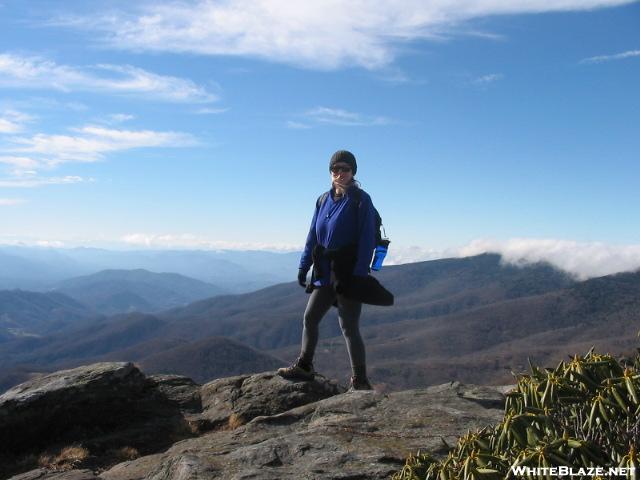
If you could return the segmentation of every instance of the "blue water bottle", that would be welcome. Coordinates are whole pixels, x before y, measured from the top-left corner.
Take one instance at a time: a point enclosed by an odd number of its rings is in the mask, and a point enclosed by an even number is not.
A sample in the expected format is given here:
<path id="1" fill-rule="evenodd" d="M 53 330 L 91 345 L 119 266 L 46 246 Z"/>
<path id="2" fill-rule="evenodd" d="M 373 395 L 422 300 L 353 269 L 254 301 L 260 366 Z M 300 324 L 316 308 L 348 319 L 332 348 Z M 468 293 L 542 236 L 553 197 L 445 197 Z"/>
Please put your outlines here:
<path id="1" fill-rule="evenodd" d="M 371 266 L 371 270 L 375 271 L 379 271 L 382 267 L 383 262 L 388 250 L 388 246 L 390 243 L 390 241 L 384 237 L 376 247 L 373 260 Z"/>

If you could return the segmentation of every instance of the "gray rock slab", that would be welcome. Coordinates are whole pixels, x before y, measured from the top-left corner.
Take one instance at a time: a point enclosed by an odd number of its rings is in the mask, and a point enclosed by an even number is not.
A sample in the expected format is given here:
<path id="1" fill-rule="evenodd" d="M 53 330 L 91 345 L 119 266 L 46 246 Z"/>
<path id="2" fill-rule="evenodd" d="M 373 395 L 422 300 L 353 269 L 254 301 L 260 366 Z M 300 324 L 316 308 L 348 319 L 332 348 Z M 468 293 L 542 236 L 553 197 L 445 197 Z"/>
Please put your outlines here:
<path id="1" fill-rule="evenodd" d="M 80 445 L 90 453 L 79 467 L 100 469 L 110 467 L 121 458 L 116 452 L 120 449 L 129 449 L 146 456 L 164 450 L 180 439 L 195 436 L 184 416 L 183 411 L 200 411 L 199 386 L 185 377 L 161 376 L 148 379 L 132 363 L 118 362 L 106 362 L 57 372 L 18 385 L 0 396 L 0 478 L 5 478 L 25 468 L 36 468 L 39 455 L 48 451 L 54 453 L 69 445 Z M 47 470 L 37 469 L 27 473 L 35 478 L 47 478 L 63 473 Z"/>
<path id="2" fill-rule="evenodd" d="M 272 372 L 266 372 L 258 374 L 229 377 L 213 381 L 203 385 L 200 391 L 203 412 L 200 418 L 211 428 L 226 426 L 233 428 L 243 424 L 258 416 L 273 415 L 344 392 L 345 388 L 341 387 L 334 382 L 318 377 L 313 382 L 287 380 Z"/>
<path id="3" fill-rule="evenodd" d="M 13 477 L 9 480 L 96 480 L 98 477 L 90 470 L 83 470 L 57 471 L 53 471 L 42 468 L 34 470 Z"/>
<path id="4" fill-rule="evenodd" d="M 277 480 L 292 479 L 387 479 L 402 467 L 407 456 L 420 450 L 445 455 L 448 445 L 453 446 L 459 437 L 468 431 L 498 422 L 502 416 L 502 394 L 499 388 L 470 386 L 453 383 L 424 389 L 385 394 L 370 392 L 356 392 L 340 394 L 277 414 L 257 416 L 248 423 L 233 430 L 214 431 L 197 438 L 182 440 L 163 453 L 118 465 L 100 475 L 103 480 L 151 479 L 155 480 L 218 479 L 242 480 L 247 479 Z"/>
<path id="5" fill-rule="evenodd" d="M 115 422 L 114 417 L 120 419 L 127 416 L 127 412 L 133 412 L 132 404 L 145 388 L 145 377 L 133 364 L 122 362 L 105 362 L 57 372 L 28 381 L 12 388 L 0 396 L 0 443 L 15 451 L 41 444 L 45 444 L 60 434 L 68 434 L 70 429 L 87 427 L 92 428 L 107 426 Z"/>
<path id="6" fill-rule="evenodd" d="M 147 377 L 148 383 L 156 389 L 160 394 L 165 396 L 169 401 L 177 406 L 182 412 L 189 413 L 196 413 L 202 411 L 202 404 L 200 394 L 200 390 L 201 386 L 188 377 L 177 375 L 152 375 Z"/>

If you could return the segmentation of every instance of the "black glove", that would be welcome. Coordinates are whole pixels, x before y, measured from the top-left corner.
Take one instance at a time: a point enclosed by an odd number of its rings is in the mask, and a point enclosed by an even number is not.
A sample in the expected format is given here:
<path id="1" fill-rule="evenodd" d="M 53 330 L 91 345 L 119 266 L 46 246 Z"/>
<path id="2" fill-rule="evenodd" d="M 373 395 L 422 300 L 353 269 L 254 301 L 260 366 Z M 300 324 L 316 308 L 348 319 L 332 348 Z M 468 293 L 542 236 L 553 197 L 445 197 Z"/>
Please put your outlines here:
<path id="1" fill-rule="evenodd" d="M 299 269 L 298 274 L 298 282 L 301 287 L 306 288 L 306 279 L 308 270 L 303 269 Z"/>

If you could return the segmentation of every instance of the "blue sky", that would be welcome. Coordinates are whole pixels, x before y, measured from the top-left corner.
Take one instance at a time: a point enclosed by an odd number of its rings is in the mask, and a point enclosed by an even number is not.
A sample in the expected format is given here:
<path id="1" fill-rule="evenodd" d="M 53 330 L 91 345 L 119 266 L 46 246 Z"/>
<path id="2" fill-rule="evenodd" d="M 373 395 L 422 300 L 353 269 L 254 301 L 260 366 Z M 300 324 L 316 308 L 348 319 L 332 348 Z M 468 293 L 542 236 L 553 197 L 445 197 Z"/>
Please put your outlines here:
<path id="1" fill-rule="evenodd" d="M 640 3 L 621 0 L 394 2 L 245 0 L 217 2 L 61 2 L 0 0 L 0 243 L 145 247 L 226 248 L 301 248 L 317 196 L 329 187 L 328 160 L 335 149 L 353 150 L 359 162 L 358 178 L 382 214 L 398 262 L 457 252 L 473 253 L 486 248 L 530 251 L 583 252 L 588 258 L 605 250 L 640 264 L 638 153 L 640 149 Z"/>

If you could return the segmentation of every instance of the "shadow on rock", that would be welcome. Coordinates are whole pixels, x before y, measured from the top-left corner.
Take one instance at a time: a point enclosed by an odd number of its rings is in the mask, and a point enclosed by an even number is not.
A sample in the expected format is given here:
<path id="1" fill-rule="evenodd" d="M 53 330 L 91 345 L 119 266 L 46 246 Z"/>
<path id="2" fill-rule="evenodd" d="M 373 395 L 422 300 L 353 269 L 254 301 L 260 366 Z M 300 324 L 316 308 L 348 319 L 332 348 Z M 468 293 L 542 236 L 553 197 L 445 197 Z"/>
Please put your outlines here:
<path id="1" fill-rule="evenodd" d="M 4 478 L 17 472 L 31 469 L 39 465 L 58 470 L 75 467 L 87 467 L 93 470 L 144 455 L 164 450 L 178 440 L 194 436 L 193 428 L 184 417 L 184 413 L 200 409 L 199 386 L 185 377 L 169 376 L 147 377 L 131 363 L 108 363 L 96 364 L 57 372 L 26 382 L 11 389 L 0 396 L 0 443 L 3 447 L 3 457 L 0 464 L 0 477 Z"/>

